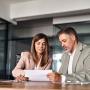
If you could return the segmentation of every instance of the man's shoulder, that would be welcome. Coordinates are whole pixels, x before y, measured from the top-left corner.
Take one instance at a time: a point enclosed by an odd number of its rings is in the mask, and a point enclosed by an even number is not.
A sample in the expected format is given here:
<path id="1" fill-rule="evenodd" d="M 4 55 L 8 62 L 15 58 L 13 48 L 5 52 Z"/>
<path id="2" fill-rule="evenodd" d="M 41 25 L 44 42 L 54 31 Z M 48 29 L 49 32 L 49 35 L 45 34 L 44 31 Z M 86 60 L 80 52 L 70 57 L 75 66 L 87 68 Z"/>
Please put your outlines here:
<path id="1" fill-rule="evenodd" d="M 90 52 L 90 46 L 88 45 L 83 49 Z"/>
<path id="2" fill-rule="evenodd" d="M 82 50 L 90 50 L 90 44 L 83 43 L 79 42 L 79 48 Z"/>
<path id="3" fill-rule="evenodd" d="M 85 53 L 90 53 L 90 45 L 88 44 L 83 44 L 83 49 L 81 50 Z"/>

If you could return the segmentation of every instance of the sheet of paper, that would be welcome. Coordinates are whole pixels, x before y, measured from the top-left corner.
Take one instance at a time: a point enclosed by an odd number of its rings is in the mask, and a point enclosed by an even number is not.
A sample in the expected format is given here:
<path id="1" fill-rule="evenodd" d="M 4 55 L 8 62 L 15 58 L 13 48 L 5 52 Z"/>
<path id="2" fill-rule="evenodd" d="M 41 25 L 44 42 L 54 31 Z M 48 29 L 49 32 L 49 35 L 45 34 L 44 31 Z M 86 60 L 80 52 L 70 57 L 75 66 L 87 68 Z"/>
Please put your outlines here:
<path id="1" fill-rule="evenodd" d="M 49 81 L 48 77 L 47 79 L 47 74 L 52 72 L 52 70 L 25 70 L 25 76 L 30 78 L 29 79 L 29 80 L 34 81 Z"/>

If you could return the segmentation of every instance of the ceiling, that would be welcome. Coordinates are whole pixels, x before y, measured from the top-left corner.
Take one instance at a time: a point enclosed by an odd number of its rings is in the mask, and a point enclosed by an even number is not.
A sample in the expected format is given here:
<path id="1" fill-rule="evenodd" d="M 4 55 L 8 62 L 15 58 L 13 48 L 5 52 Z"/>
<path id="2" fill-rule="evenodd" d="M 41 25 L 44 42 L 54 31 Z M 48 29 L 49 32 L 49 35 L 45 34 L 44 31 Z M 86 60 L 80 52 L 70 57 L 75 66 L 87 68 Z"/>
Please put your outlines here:
<path id="1" fill-rule="evenodd" d="M 11 3 L 17 3 L 30 1 L 36 1 L 34 0 L 0 0 L 1 1 Z"/>

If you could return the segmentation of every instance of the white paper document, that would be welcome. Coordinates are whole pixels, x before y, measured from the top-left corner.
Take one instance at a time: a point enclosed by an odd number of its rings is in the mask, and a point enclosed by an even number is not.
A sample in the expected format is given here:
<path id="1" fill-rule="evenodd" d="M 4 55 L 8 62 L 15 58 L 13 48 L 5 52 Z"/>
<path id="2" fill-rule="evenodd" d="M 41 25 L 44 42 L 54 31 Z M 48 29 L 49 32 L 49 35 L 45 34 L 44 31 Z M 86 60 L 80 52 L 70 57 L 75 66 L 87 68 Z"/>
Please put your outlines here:
<path id="1" fill-rule="evenodd" d="M 25 77 L 29 77 L 29 80 L 32 81 L 49 81 L 48 77 L 47 79 L 47 74 L 52 72 L 52 70 L 25 70 Z"/>

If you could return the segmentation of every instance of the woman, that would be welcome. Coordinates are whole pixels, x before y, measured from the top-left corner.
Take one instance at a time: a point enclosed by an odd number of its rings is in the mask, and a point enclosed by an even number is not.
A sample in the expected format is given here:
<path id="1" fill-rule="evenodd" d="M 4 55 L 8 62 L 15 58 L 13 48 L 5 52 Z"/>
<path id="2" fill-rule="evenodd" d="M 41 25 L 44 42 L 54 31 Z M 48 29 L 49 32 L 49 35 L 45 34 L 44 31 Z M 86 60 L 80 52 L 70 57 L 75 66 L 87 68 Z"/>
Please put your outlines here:
<path id="1" fill-rule="evenodd" d="M 19 61 L 16 66 L 12 72 L 12 75 L 17 79 L 15 80 L 22 81 L 28 80 L 27 76 L 26 78 L 25 75 L 24 70 L 35 70 L 36 69 L 41 70 L 50 69 L 52 61 L 51 57 L 50 59 L 49 56 L 49 48 L 48 39 L 46 35 L 41 33 L 39 34 L 37 34 L 37 35 L 33 37 L 31 48 L 31 52 L 23 52 L 21 53 L 21 57 Z"/>

